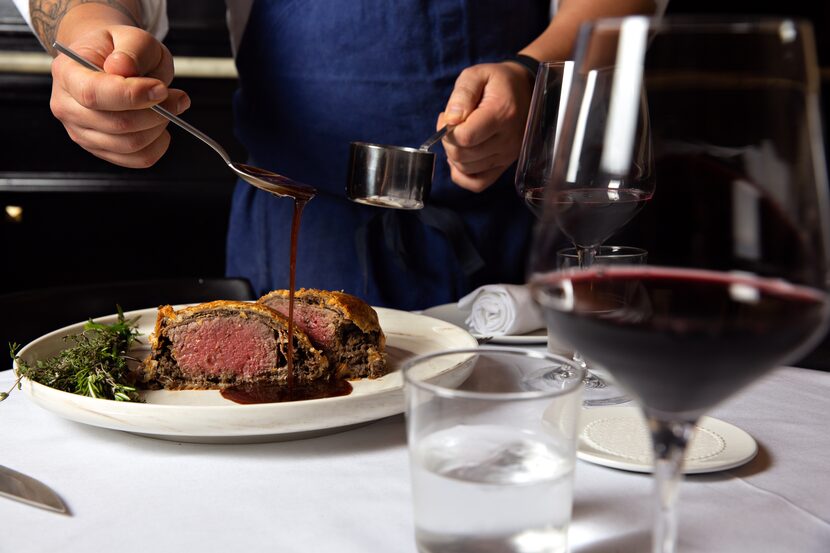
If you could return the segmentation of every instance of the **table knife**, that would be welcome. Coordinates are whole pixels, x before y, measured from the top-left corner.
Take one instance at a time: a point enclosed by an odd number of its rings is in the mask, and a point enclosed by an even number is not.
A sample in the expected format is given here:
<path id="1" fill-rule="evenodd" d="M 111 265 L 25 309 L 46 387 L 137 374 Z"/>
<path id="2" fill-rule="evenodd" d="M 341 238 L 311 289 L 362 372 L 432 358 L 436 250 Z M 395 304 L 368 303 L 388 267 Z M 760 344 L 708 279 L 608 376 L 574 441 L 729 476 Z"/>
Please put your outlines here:
<path id="1" fill-rule="evenodd" d="M 6 467 L 0 465 L 0 495 L 13 499 L 41 508 L 69 515 L 69 510 L 59 496 L 51 489 L 40 481 Z"/>

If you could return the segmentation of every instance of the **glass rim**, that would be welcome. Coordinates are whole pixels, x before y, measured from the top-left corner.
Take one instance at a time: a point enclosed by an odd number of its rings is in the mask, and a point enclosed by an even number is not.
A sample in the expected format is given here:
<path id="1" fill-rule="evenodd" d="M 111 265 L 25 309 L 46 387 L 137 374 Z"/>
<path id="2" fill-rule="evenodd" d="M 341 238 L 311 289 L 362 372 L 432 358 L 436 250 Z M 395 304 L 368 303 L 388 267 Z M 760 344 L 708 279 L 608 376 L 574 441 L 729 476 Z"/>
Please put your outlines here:
<path id="1" fill-rule="evenodd" d="M 609 258 L 615 259 L 634 258 L 641 257 L 648 254 L 648 250 L 634 246 L 607 246 L 603 245 L 598 247 L 594 257 Z M 578 248 L 574 247 L 567 247 L 561 249 L 556 252 L 557 256 L 572 258 L 578 258 Z"/>
<path id="2" fill-rule="evenodd" d="M 580 389 L 585 375 L 585 368 L 572 359 L 545 351 L 540 351 L 521 348 L 502 346 L 489 346 L 485 348 L 478 347 L 449 349 L 418 355 L 404 361 L 401 366 L 404 384 L 423 390 L 429 391 L 442 398 L 449 398 L 472 399 L 497 402 L 561 397 Z M 540 390 L 513 392 L 486 392 L 462 390 L 411 378 L 410 374 L 412 367 L 425 361 L 444 356 L 470 354 L 470 357 L 489 353 L 507 355 L 520 355 L 527 358 L 542 359 L 565 365 L 574 372 L 573 377 L 566 388 L 554 390 Z"/>
<path id="3" fill-rule="evenodd" d="M 403 152 L 409 154 L 417 154 L 431 156 L 436 155 L 430 151 L 426 151 L 413 147 L 384 144 L 364 142 L 360 141 L 354 141 L 349 144 L 357 148 L 362 148 L 390 153 L 397 152 Z"/>
<path id="4" fill-rule="evenodd" d="M 573 63 L 573 60 L 559 60 L 555 61 L 543 61 L 539 62 L 540 67 L 558 67 L 562 66 L 563 67 L 568 63 Z"/>
<path id="5" fill-rule="evenodd" d="M 539 66 L 540 70 L 543 68 L 547 69 L 552 68 L 560 68 L 564 69 L 567 63 L 576 64 L 576 60 L 572 59 L 567 60 L 553 61 L 540 61 Z M 597 67 L 591 69 L 599 72 L 612 73 L 615 68 L 615 65 L 607 65 L 605 66 Z"/>

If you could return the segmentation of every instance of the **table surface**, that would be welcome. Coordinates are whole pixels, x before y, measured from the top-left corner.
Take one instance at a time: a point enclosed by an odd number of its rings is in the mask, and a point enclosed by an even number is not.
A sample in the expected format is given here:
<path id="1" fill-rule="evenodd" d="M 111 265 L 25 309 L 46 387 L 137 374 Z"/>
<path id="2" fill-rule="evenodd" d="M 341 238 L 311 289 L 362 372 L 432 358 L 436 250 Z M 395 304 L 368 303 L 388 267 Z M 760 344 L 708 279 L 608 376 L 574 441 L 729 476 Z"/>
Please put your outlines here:
<path id="1" fill-rule="evenodd" d="M 0 552 L 87 552 L 103 548 L 122 552 L 191 550 L 201 553 L 234 551 L 327 552 L 415 552 L 404 416 L 393 416 L 353 430 L 317 438 L 279 443 L 239 445 L 203 445 L 158 440 L 66 421 L 34 405 L 22 392 L 16 391 L 0 405 L 0 464 L 34 476 L 59 492 L 73 513 L 67 517 L 0 497 Z M 687 477 L 681 489 L 679 553 L 726 551 L 830 552 L 830 478 L 827 457 L 830 452 L 830 434 L 827 430 L 830 373 L 781 367 L 710 414 L 747 430 L 759 442 L 759 456 L 742 467 L 724 472 Z M 596 553 L 648 551 L 650 539 L 651 476 L 577 462 L 573 521 L 570 534 L 572 553 Z M 7 390 L 13 381 L 11 371 L 0 372 L 0 390 Z"/>

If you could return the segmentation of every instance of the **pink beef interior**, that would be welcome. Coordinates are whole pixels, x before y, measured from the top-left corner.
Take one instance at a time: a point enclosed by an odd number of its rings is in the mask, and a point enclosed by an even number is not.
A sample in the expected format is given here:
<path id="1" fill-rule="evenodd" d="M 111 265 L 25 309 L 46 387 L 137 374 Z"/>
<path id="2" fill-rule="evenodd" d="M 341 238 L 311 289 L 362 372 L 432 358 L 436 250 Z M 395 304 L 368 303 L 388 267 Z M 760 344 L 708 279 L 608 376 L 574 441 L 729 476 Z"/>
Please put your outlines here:
<path id="1" fill-rule="evenodd" d="M 323 306 L 304 304 L 295 301 L 294 308 L 294 323 L 308 335 L 312 342 L 324 348 L 329 349 L 335 346 L 338 317 L 337 313 Z M 289 308 L 288 298 L 272 298 L 265 304 L 287 317 Z"/>
<path id="2" fill-rule="evenodd" d="M 277 362 L 277 348 L 273 330 L 255 319 L 228 316 L 201 319 L 170 329 L 169 334 L 172 344 L 172 353 L 180 369 L 187 375 L 218 375 L 232 373 L 242 377 L 252 376 L 273 369 Z"/>

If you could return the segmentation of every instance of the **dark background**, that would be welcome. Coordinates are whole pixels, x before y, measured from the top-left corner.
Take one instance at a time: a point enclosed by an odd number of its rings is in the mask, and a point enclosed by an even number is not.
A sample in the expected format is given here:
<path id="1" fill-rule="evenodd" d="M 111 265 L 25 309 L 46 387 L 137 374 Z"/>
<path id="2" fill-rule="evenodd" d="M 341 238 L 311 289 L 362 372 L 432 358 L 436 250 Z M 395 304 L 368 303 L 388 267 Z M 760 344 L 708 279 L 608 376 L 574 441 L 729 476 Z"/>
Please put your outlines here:
<path id="1" fill-rule="evenodd" d="M 830 2 L 826 0 L 790 0 L 773 2 L 765 1 L 733 0 L 670 0 L 667 10 L 668 15 L 716 14 L 723 15 L 733 15 L 750 14 L 775 16 L 798 17 L 810 21 L 814 27 L 818 57 L 821 70 L 822 104 L 825 135 L 825 151 L 830 155 L 830 129 L 828 125 L 830 110 Z M 793 365 L 830 371 L 830 332 L 810 355 Z"/>
<path id="2" fill-rule="evenodd" d="M 826 123 L 830 109 L 830 0 L 788 0 L 772 2 L 768 1 L 732 0 L 669 0 L 667 15 L 717 14 L 726 16 L 747 14 L 790 17 L 797 17 L 810 21 L 814 27 L 817 51 L 822 73 L 822 90 L 824 119 Z M 826 138 L 825 147 L 830 142 Z"/>
<path id="3" fill-rule="evenodd" d="M 0 293 L 66 284 L 183 276 L 207 277 L 223 275 L 225 237 L 231 192 L 235 179 L 215 152 L 177 127 L 169 125 L 173 139 L 168 153 L 150 170 L 134 170 L 117 167 L 94 157 L 74 144 L 49 109 L 51 75 L 0 71 L 0 118 L 3 130 L 0 134 L 0 262 Z M 175 56 L 231 57 L 223 0 L 202 0 L 169 2 L 171 29 L 165 42 Z M 231 102 L 236 80 L 226 78 L 177 78 L 173 85 L 188 91 L 193 103 L 184 118 L 223 144 L 234 159 L 244 160 L 245 154 L 233 137 Z M 10 0 L 0 0 L 0 52 L 43 52 Z M 6 206 L 23 208 L 18 219 L 7 215 Z"/>

